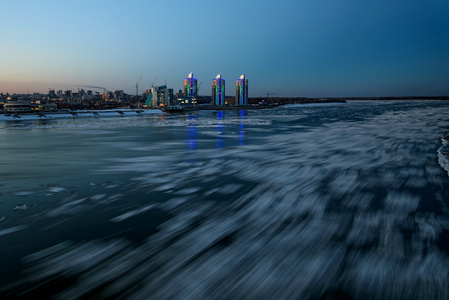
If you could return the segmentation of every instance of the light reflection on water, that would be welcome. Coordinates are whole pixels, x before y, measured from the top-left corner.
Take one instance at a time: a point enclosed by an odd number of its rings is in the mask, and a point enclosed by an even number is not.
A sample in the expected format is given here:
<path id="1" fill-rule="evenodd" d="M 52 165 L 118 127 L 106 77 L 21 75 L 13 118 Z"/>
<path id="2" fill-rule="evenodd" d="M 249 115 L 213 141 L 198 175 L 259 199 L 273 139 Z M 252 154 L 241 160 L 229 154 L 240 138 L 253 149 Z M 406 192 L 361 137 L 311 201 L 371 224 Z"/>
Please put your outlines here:
<path id="1" fill-rule="evenodd" d="M 245 133 L 244 128 L 244 119 L 245 115 L 246 115 L 244 110 L 241 110 L 240 113 L 240 144 L 238 145 L 244 145 L 244 137 Z"/>
<path id="2" fill-rule="evenodd" d="M 363 102 L 340 105 L 294 107 L 260 111 L 242 111 L 200 112 L 191 115 L 120 118 L 115 125 L 111 119 L 92 122 L 90 127 L 80 127 L 78 121 L 46 124 L 28 123 L 25 130 L 3 130 L 0 134 L 0 150 L 7 155 L 0 158 L 2 186 L 0 200 L 0 241 L 3 246 L 0 273 L 5 295 L 12 296 L 24 291 L 33 296 L 81 297 L 202 298 L 281 298 L 318 299 L 358 298 L 397 299 L 447 298 L 449 260 L 448 175 L 444 167 L 449 108 L 442 102 Z M 13 281 L 17 286 L 6 288 Z"/>
<path id="3" fill-rule="evenodd" d="M 197 136 L 195 124 L 194 120 L 197 118 L 197 115 L 193 114 L 191 114 L 188 116 L 189 122 L 187 126 L 188 126 L 188 138 L 189 150 L 192 151 L 196 149 L 196 140 Z"/>
<path id="4" fill-rule="evenodd" d="M 217 148 L 220 149 L 224 147 L 224 140 L 222 136 L 223 134 L 223 111 L 218 111 L 217 114 L 217 121 L 218 119 L 217 128 L 217 133 L 218 131 L 217 140 Z"/>

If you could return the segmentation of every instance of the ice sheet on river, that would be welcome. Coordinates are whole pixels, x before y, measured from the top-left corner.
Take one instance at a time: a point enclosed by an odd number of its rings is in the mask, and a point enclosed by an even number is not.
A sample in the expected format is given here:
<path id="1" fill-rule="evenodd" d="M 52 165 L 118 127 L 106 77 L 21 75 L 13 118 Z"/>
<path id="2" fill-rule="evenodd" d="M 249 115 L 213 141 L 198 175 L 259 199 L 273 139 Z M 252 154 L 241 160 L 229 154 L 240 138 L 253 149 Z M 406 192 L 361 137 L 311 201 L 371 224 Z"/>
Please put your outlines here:
<path id="1" fill-rule="evenodd" d="M 233 146 L 195 148 L 187 157 L 180 155 L 185 144 L 164 140 L 127 145 L 136 154 L 131 157 L 110 159 L 97 170 L 97 174 L 127 174 L 131 179 L 119 185 L 121 194 L 107 188 L 108 184 L 92 186 L 92 195 L 84 198 L 75 194 L 60 201 L 44 215 L 55 221 L 75 215 L 97 211 L 95 222 L 107 227 L 114 226 L 126 233 L 89 240 L 65 240 L 25 256 L 22 261 L 27 271 L 17 284 L 27 292 L 45 293 L 53 281 L 61 283 L 60 288 L 52 287 L 52 293 L 61 299 L 84 297 L 155 299 L 243 299 L 332 299 L 336 298 L 369 299 L 445 299 L 449 298 L 448 213 L 448 176 L 438 163 L 441 133 L 449 124 L 445 118 L 448 108 L 414 105 L 410 108 L 384 111 L 367 106 L 362 108 L 374 110 L 371 115 L 361 110 L 353 111 L 315 107 L 305 118 L 303 110 L 294 111 L 290 118 L 272 118 L 266 123 L 276 127 L 268 131 L 249 133 L 244 143 L 238 144 L 232 136 L 237 121 L 228 121 L 229 131 L 217 137 L 207 128 L 196 136 L 205 143 L 227 138 Z M 255 129 L 266 125 L 252 123 Z M 213 124 L 210 120 L 197 122 Z"/>

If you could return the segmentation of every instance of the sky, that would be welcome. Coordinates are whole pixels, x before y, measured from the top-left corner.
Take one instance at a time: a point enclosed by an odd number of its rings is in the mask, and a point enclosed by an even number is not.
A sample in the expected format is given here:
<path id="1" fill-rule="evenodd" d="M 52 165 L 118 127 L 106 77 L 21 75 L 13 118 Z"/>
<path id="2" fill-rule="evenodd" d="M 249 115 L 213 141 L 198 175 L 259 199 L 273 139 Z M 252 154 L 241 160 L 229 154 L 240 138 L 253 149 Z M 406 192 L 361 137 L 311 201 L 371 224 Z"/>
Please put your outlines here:
<path id="1" fill-rule="evenodd" d="M 84 86 L 97 86 L 112 90 L 121 90 L 134 95 L 140 76 L 139 93 L 154 85 L 166 84 L 176 92 L 182 88 L 183 80 L 191 71 L 201 84 L 199 95 L 211 95 L 211 81 L 220 73 L 226 81 L 226 95 L 233 96 L 235 92 L 235 80 L 243 73 L 247 77 L 250 97 L 264 96 L 268 91 L 280 97 L 434 96 L 449 94 L 449 0 L 312 0 L 228 0 L 224 1 L 178 0 L 141 1 L 137 0 L 53 0 L 2 0 L 0 6 L 0 92 L 7 93 L 48 92 L 49 88 L 75 90 Z"/>

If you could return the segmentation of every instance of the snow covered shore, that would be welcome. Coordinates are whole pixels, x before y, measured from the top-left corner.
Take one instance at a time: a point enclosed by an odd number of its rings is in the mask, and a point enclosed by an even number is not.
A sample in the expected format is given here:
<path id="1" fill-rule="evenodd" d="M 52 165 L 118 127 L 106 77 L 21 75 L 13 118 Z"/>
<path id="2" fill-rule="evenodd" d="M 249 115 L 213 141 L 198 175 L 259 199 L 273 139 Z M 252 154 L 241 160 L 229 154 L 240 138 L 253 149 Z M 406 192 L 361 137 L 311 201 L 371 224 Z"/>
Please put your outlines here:
<path id="1" fill-rule="evenodd" d="M 155 114 L 165 114 L 158 109 L 114 109 L 112 110 L 88 110 L 68 111 L 48 112 L 34 113 L 18 114 L 4 113 L 0 113 L 0 121 L 17 120 L 29 120 L 46 119 L 69 118 L 92 117 L 120 116 L 140 115 Z"/>

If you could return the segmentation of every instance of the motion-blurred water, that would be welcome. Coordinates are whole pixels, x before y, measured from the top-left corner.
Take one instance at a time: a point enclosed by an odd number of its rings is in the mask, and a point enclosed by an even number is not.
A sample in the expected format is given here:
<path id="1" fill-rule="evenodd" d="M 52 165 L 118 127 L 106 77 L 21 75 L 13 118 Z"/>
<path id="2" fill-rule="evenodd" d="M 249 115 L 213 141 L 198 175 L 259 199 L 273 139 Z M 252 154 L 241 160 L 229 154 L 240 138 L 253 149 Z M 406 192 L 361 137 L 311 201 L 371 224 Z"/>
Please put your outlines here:
<path id="1" fill-rule="evenodd" d="M 203 111 L 187 115 L 160 115 L 60 120 L 13 121 L 0 123 L 0 298 L 27 297 L 86 298 L 199 299 L 268 299 L 448 299 L 449 295 L 449 175 L 449 103 L 428 101 L 365 101 L 340 104 L 283 107 L 267 110 L 231 111 Z"/>

